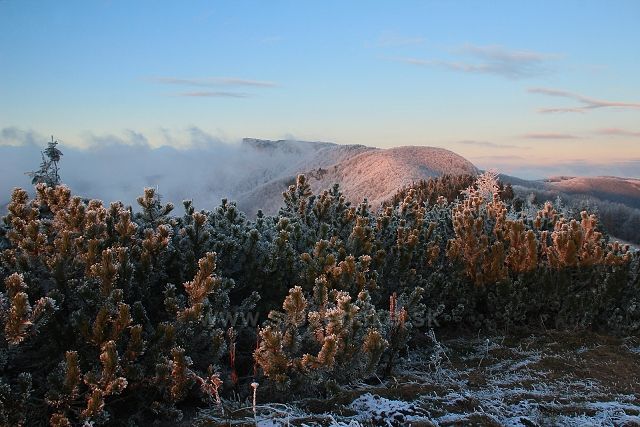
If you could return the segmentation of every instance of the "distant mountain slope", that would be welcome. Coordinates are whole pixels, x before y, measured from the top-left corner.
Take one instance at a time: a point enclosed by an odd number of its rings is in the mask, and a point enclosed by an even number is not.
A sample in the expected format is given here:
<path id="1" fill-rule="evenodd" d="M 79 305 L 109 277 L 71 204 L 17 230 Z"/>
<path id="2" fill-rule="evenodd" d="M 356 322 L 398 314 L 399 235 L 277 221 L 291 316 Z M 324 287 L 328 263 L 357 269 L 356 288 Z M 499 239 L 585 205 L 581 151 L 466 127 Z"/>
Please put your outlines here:
<path id="1" fill-rule="evenodd" d="M 545 189 L 544 181 L 540 180 L 529 180 L 516 177 L 504 174 L 499 174 L 499 180 L 505 184 L 510 184 L 513 186 L 518 186 L 527 188 L 531 188 L 540 189 L 540 190 Z"/>
<path id="2" fill-rule="evenodd" d="M 503 182 L 512 184 L 515 191 L 520 197 L 525 197 L 529 194 L 533 193 L 539 201 L 546 200 L 553 200 L 559 195 L 564 204 L 569 206 L 576 212 L 585 209 L 597 212 L 603 227 L 613 238 L 634 243 L 637 247 L 640 242 L 640 179 L 604 176 L 594 177 L 583 177 L 561 176 L 541 180 L 529 181 L 504 175 L 499 176 Z"/>
<path id="3" fill-rule="evenodd" d="M 350 146 L 338 146 L 342 148 L 332 150 L 333 156 L 315 164 L 313 168 L 303 169 L 298 172 L 307 174 L 312 189 L 317 192 L 329 188 L 335 183 L 339 183 L 343 192 L 349 201 L 355 204 L 360 202 L 366 197 L 375 209 L 385 200 L 389 199 L 398 189 L 417 181 L 444 174 L 476 174 L 477 170 L 474 165 L 462 157 L 448 150 L 440 148 L 416 146 L 398 147 L 387 149 L 363 148 L 359 154 L 351 155 L 356 151 Z M 259 209 L 272 214 L 279 206 L 281 194 L 293 181 L 293 176 L 270 182 L 238 197 L 239 207 L 252 215 Z M 337 161 L 334 165 L 327 165 L 330 161 Z M 309 161 L 308 166 L 313 164 Z"/>
<path id="4" fill-rule="evenodd" d="M 420 180 L 444 174 L 476 174 L 477 168 L 464 158 L 446 149 L 418 146 L 382 149 L 360 145 L 346 145 L 324 142 L 246 138 L 240 144 L 207 141 L 189 148 L 153 147 L 146 144 L 104 144 L 82 149 L 62 146 L 61 175 L 64 183 L 70 186 L 74 194 L 109 201 L 120 200 L 137 208 L 136 199 L 145 186 L 156 187 L 165 200 L 180 206 L 183 199 L 193 199 L 197 208 L 213 208 L 224 198 L 237 201 L 241 209 L 252 217 L 260 208 L 266 213 L 276 213 L 282 201 L 282 192 L 294 182 L 297 174 L 306 174 L 314 191 L 323 191 L 338 182 L 349 201 L 357 204 L 365 198 L 375 207 L 393 195 L 398 189 Z M 622 203 L 629 207 L 640 208 L 640 180 L 609 177 L 559 177 L 546 180 L 529 181 L 511 176 L 500 175 L 502 182 L 511 182 L 520 193 L 535 191 L 543 193 L 545 198 L 555 198 L 554 193 L 591 196 L 603 200 Z M 30 180 L 23 172 L 35 169 L 40 161 L 40 147 L 35 145 L 0 146 L 0 214 L 5 212 L 12 188 L 18 186 L 31 190 Z"/>
<path id="5" fill-rule="evenodd" d="M 624 204 L 636 208 L 640 208 L 640 179 L 624 178 L 606 176 L 594 177 L 572 177 L 562 176 L 550 178 L 545 181 L 545 187 L 550 190 L 558 191 L 570 194 L 578 194 L 596 197 L 600 199 Z"/>
<path id="6" fill-rule="evenodd" d="M 240 200 L 242 194 L 253 191 L 257 187 L 294 176 L 301 172 L 316 168 L 325 167 L 335 164 L 366 151 L 376 149 L 360 145 L 341 145 L 333 143 L 287 140 L 270 140 L 251 138 L 243 138 L 240 151 L 241 155 L 255 160 L 251 163 L 242 164 L 242 170 L 234 186 L 227 189 L 229 196 L 233 199 Z"/>
<path id="7" fill-rule="evenodd" d="M 310 180 L 312 188 L 318 190 L 330 187 L 333 182 L 339 182 L 347 198 L 355 204 L 366 198 L 375 208 L 383 202 L 393 196 L 398 189 L 415 182 L 432 177 L 448 174 L 456 175 L 469 174 L 475 175 L 478 171 L 473 164 L 461 156 L 442 148 L 416 146 L 406 146 L 366 152 L 340 163 L 329 169 L 325 174 L 317 175 Z"/>
<path id="8" fill-rule="evenodd" d="M 551 177 L 543 180 L 527 180 L 507 175 L 500 174 L 499 177 L 502 182 L 511 184 L 525 190 L 540 190 L 552 193 L 562 193 L 573 196 L 583 196 L 594 197 L 601 200 L 624 204 L 630 207 L 640 209 L 640 179 L 605 176 L 588 177 L 560 176 Z"/>

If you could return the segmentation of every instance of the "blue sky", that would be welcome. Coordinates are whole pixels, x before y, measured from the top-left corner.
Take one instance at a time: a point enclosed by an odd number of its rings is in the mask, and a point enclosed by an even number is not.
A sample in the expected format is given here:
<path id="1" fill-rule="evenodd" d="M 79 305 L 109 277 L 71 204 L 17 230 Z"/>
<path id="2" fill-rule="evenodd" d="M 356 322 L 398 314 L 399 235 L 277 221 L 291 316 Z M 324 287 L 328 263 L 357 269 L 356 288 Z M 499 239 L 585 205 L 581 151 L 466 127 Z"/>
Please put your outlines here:
<path id="1" fill-rule="evenodd" d="M 546 175 L 551 164 L 558 170 L 640 176 L 640 1 L 485 2 L 455 1 L 225 1 L 58 1 L 0 0 L 0 144 L 17 144 L 34 135 L 55 135 L 68 145 L 85 146 L 109 140 L 189 146 L 194 127 L 226 142 L 248 137 L 320 140 L 385 147 L 401 145 L 433 145 L 452 149 L 483 167 L 493 167 L 516 174 L 524 168 L 529 176 Z"/>

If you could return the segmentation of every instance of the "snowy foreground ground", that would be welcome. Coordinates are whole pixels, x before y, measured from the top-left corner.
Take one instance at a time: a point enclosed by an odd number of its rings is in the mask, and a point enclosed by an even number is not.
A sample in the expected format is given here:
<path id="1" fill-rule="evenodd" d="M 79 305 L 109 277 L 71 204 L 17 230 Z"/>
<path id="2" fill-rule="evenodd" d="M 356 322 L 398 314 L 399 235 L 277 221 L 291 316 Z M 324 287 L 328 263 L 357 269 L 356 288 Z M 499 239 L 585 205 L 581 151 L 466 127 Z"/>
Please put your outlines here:
<path id="1" fill-rule="evenodd" d="M 426 339 L 424 354 L 414 353 L 398 367 L 396 376 L 371 384 L 354 385 L 330 400 L 308 399 L 289 404 L 257 405 L 255 419 L 250 406 L 227 412 L 226 417 L 212 417 L 201 425 L 313 426 L 318 425 L 363 426 L 375 425 L 402 426 L 449 426 L 454 425 L 527 426 L 565 425 L 572 426 L 640 426 L 640 338 L 620 339 L 582 333 L 551 333 L 507 339 L 503 337 L 445 340 L 440 344 Z"/>

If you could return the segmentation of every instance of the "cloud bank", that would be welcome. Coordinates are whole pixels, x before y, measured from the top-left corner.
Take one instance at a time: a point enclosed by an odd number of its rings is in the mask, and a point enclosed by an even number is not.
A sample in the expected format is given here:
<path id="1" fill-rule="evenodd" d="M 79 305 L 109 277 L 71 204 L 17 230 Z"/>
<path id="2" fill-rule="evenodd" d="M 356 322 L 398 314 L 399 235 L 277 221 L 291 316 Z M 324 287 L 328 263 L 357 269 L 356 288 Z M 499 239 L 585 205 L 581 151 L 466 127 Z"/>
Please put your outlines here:
<path id="1" fill-rule="evenodd" d="M 60 147 L 64 155 L 60 163 L 62 180 L 76 194 L 89 198 L 97 198 L 109 202 L 119 200 L 136 208 L 135 198 L 142 194 L 144 187 L 157 187 L 164 200 L 171 201 L 179 207 L 185 196 L 193 199 L 196 208 L 212 208 L 218 205 L 222 198 L 236 199 L 242 194 L 271 179 L 280 177 L 311 153 L 312 147 L 303 143 L 297 144 L 293 150 L 259 150 L 247 143 L 224 141 L 196 127 L 192 127 L 178 135 L 167 131 L 160 147 L 155 140 L 153 146 L 148 137 L 141 133 L 129 130 L 117 135 L 102 135 L 84 134 L 83 148 L 67 146 L 62 140 Z M 40 161 L 40 151 L 49 139 L 32 131 L 24 131 L 14 128 L 0 129 L 0 210 L 6 203 L 14 186 L 31 189 L 30 178 L 24 173 L 38 168 Z M 186 139 L 180 148 L 176 141 Z"/>

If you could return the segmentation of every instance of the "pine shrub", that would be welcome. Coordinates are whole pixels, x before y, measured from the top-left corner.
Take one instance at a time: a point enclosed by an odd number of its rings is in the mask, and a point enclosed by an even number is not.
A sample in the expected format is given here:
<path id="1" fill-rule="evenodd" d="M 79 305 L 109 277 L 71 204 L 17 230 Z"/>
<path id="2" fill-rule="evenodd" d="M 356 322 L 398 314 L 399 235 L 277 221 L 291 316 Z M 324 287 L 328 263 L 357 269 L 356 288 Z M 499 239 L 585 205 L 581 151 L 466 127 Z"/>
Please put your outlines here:
<path id="1" fill-rule="evenodd" d="M 608 242 L 593 215 L 583 211 L 576 216 L 556 203 L 515 209 L 507 192 L 490 172 L 473 181 L 469 178 L 443 178 L 403 189 L 392 202 L 373 212 L 366 200 L 353 207 L 336 186 L 314 195 L 303 175 L 283 194 L 283 205 L 277 217 L 259 214 L 251 221 L 227 199 L 212 211 L 197 210 L 188 200 L 181 216 L 152 189 L 145 189 L 136 211 L 117 202 L 107 206 L 100 201 L 81 199 L 64 186 L 38 182 L 34 199 L 21 189 L 14 190 L 0 233 L 0 425 L 101 425 L 147 425 L 153 421 L 178 422 L 204 407 L 219 408 L 227 397 L 285 400 L 306 393 L 333 393 L 343 384 L 392 373 L 397 361 L 433 326 L 455 331 L 520 327 L 587 328 L 630 335 L 640 333 L 640 256 L 623 245 Z"/>

